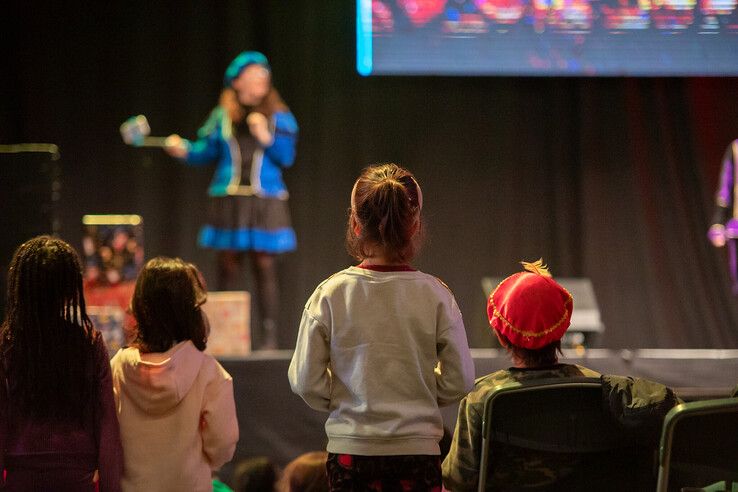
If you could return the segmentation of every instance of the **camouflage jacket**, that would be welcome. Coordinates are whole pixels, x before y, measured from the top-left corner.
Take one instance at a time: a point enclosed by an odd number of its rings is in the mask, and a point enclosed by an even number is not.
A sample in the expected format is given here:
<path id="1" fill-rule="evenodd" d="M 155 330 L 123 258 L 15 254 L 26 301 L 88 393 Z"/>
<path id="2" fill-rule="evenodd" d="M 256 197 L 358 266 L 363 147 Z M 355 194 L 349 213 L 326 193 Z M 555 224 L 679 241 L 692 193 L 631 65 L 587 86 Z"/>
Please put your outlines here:
<path id="1" fill-rule="evenodd" d="M 495 388 L 508 383 L 560 377 L 600 377 L 599 373 L 578 365 L 558 364 L 547 368 L 537 369 L 517 369 L 501 370 L 476 380 L 475 388 L 460 402 L 457 421 L 450 451 L 442 465 L 444 486 L 451 492 L 476 490 L 479 474 L 482 438 L 482 423 L 485 400 Z M 505 461 L 515 465 L 496 468 L 490 481 L 491 488 L 496 483 L 527 483 L 533 486 L 543 486 L 557 481 L 560 474 L 567 474 L 576 464 L 576 457 L 559 453 L 542 453 L 538 456 L 532 456 L 529 451 L 524 455 L 516 455 L 516 449 L 511 448 L 504 451 Z"/>
<path id="2" fill-rule="evenodd" d="M 558 364 L 547 368 L 502 370 L 478 379 L 474 390 L 461 401 L 457 423 L 450 452 L 443 464 L 443 477 L 446 488 L 454 492 L 476 490 L 479 474 L 482 438 L 482 423 L 485 401 L 496 388 L 508 383 L 530 381 L 540 379 L 580 377 L 599 377 L 602 383 L 602 400 L 619 429 L 634 446 L 626 468 L 631 471 L 623 482 L 632 485 L 618 490 L 651 490 L 651 467 L 645 459 L 657 445 L 664 416 L 675 405 L 682 402 L 671 390 L 662 384 L 644 379 L 611 375 L 601 375 L 594 371 L 578 365 Z M 607 484 L 610 477 L 607 473 L 609 462 L 588 461 L 580 454 L 541 452 L 495 443 L 497 459 L 489 477 L 489 488 L 496 490 L 514 490 L 517 486 L 534 487 L 545 487 L 553 485 L 559 490 L 569 490 L 584 477 L 575 478 L 574 471 L 585 475 L 587 481 L 595 478 Z M 587 472 L 590 468 L 598 468 L 608 464 L 601 471 Z M 588 487 L 583 490 L 604 490 L 600 487 Z"/>

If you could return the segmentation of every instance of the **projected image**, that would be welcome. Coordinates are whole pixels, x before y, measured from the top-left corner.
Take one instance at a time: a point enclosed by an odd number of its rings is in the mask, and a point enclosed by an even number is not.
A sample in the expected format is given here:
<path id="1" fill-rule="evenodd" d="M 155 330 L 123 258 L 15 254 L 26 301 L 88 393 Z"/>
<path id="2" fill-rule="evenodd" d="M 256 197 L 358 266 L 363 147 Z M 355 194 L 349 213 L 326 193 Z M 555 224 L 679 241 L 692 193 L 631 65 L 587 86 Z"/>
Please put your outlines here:
<path id="1" fill-rule="evenodd" d="M 361 75 L 383 74 L 492 75 L 573 75 L 596 76 L 632 75 L 738 75 L 738 0 L 357 0 L 357 69 Z"/>

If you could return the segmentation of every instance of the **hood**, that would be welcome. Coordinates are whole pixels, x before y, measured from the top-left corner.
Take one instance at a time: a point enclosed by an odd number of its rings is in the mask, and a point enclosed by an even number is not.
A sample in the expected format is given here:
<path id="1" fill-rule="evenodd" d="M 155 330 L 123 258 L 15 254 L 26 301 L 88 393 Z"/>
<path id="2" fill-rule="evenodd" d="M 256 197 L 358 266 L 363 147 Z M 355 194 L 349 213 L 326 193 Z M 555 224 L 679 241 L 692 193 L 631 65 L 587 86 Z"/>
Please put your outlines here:
<path id="1" fill-rule="evenodd" d="M 120 350 L 116 356 L 117 363 L 120 367 L 120 383 L 122 390 L 136 406 L 149 415 L 161 415 L 173 409 L 187 394 L 191 388 L 199 372 L 204 359 L 204 354 L 197 349 L 189 340 L 176 345 L 166 352 L 142 354 L 135 348 Z"/>

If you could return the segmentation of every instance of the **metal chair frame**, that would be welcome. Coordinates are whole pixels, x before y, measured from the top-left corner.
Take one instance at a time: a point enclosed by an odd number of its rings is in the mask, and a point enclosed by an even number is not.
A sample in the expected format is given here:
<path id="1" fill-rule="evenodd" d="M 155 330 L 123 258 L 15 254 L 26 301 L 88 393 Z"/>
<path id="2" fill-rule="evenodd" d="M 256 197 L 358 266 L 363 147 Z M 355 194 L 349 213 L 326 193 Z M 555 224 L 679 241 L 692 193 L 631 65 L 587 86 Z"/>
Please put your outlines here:
<path id="1" fill-rule="evenodd" d="M 491 448 L 494 440 L 493 411 L 495 404 L 499 399 L 513 393 L 528 392 L 553 391 L 564 389 L 580 388 L 586 391 L 596 390 L 601 391 L 602 384 L 599 378 L 577 377 L 579 378 L 555 378 L 529 381 L 521 383 L 517 382 L 505 384 L 495 389 L 487 398 L 484 405 L 484 412 L 482 424 L 482 441 L 478 487 L 478 491 L 482 492 L 486 489 L 488 467 L 490 462 Z M 593 451 L 589 449 L 584 451 Z"/>
<path id="2" fill-rule="evenodd" d="M 694 417 L 724 413 L 729 414 L 735 414 L 734 418 L 738 419 L 738 397 L 691 402 L 680 404 L 670 410 L 664 420 L 659 449 L 659 467 L 657 483 L 657 492 L 666 492 L 668 488 L 669 474 L 671 465 L 674 436 L 678 429 L 678 425 L 681 421 Z M 738 439 L 738 435 L 733 437 Z"/>

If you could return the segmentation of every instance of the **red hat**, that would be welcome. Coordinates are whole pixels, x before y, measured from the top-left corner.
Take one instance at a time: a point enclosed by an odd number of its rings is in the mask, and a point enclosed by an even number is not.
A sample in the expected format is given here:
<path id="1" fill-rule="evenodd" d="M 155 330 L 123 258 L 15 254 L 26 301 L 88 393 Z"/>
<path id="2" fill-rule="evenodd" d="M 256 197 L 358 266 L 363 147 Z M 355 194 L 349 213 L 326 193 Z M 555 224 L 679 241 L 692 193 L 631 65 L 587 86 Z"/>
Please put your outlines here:
<path id="1" fill-rule="evenodd" d="M 533 263 L 521 262 L 526 271 L 514 274 L 503 280 L 489 296 L 487 307 L 489 322 L 492 328 L 501 334 L 516 346 L 528 349 L 538 349 L 561 339 L 570 324 L 573 306 L 573 300 L 571 294 L 554 280 L 541 259 Z"/>

